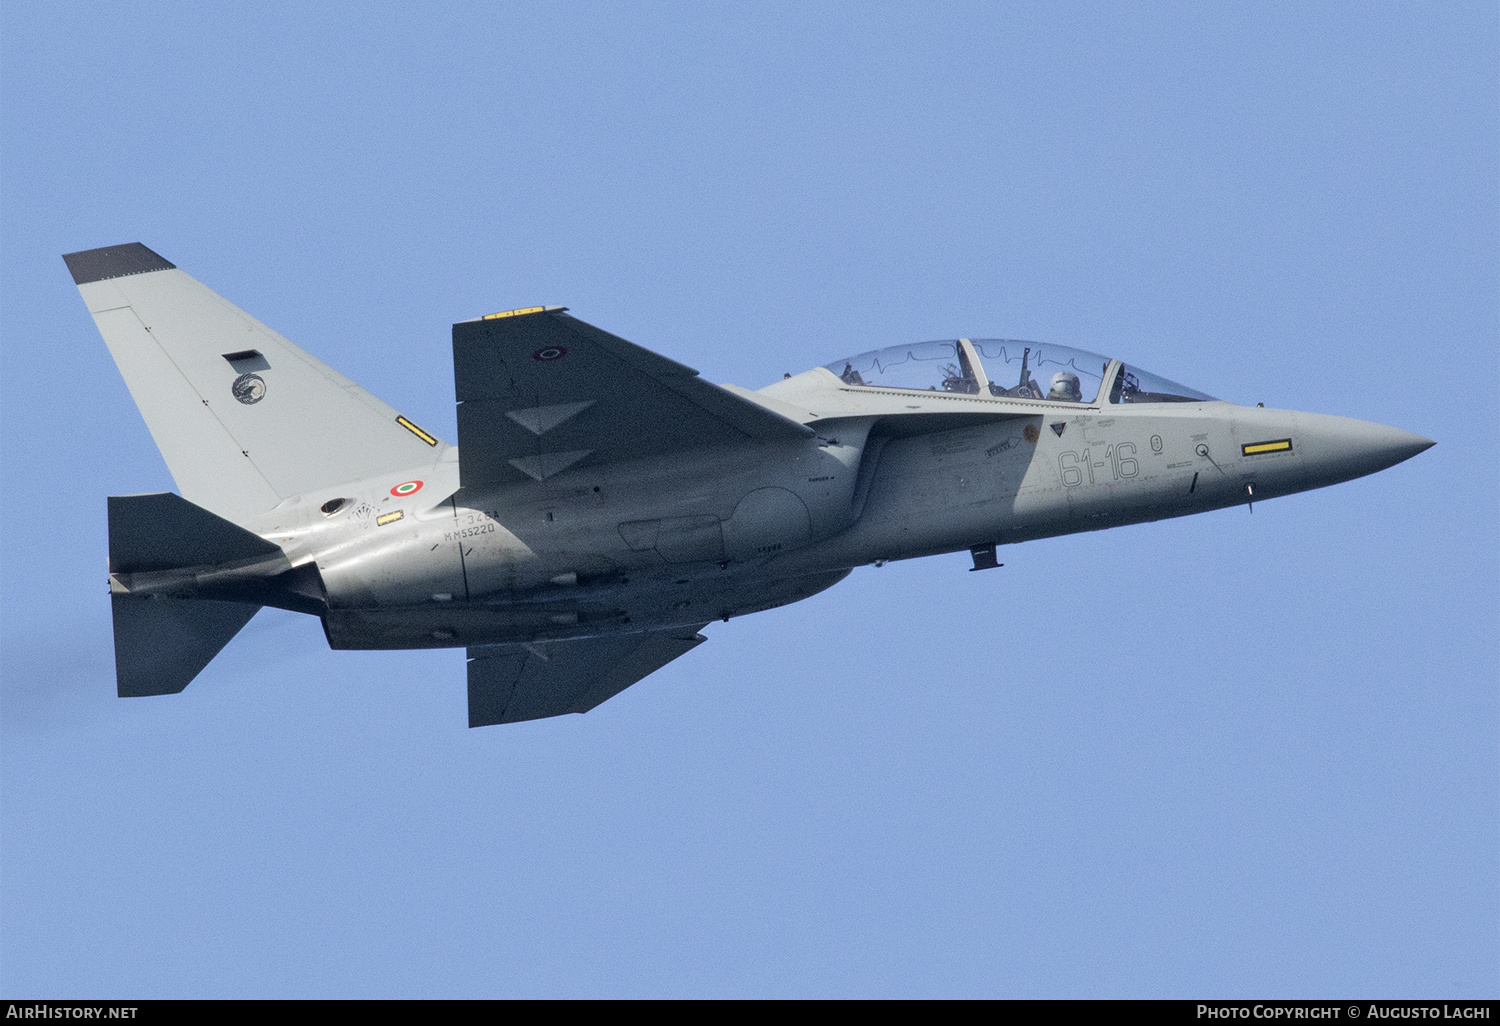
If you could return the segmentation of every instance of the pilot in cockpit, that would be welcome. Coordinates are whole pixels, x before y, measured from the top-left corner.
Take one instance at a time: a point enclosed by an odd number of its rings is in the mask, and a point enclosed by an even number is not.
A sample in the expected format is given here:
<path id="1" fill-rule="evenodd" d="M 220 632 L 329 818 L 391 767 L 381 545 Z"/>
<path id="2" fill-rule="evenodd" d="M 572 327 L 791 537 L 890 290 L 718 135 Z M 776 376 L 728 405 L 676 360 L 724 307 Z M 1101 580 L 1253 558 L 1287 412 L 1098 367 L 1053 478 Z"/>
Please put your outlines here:
<path id="1" fill-rule="evenodd" d="M 1046 399 L 1054 401 L 1081 402 L 1081 390 L 1079 378 L 1073 373 L 1066 371 L 1059 371 L 1053 375 Z"/>
<path id="2" fill-rule="evenodd" d="M 841 379 L 847 384 L 858 385 L 865 385 L 866 383 L 859 372 L 854 370 L 851 363 L 846 363 L 845 369 L 841 375 Z"/>

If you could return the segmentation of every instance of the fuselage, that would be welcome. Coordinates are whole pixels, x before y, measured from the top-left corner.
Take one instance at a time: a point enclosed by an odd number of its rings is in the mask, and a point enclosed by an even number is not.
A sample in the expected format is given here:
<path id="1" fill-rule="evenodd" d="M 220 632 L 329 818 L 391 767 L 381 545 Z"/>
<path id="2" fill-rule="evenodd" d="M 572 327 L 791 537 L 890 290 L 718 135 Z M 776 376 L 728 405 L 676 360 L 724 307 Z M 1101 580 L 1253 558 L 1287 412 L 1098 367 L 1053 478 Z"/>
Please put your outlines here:
<path id="1" fill-rule="evenodd" d="M 588 637 L 724 619 L 796 601 L 834 584 L 857 566 L 1174 517 L 1257 501 L 1345 481 L 1400 462 L 1432 443 L 1408 432 L 1357 420 L 1198 399 L 1133 404 L 1108 401 L 1111 380 L 1127 370 L 1111 360 L 1095 402 L 853 385 L 822 367 L 747 396 L 795 415 L 814 430 L 807 440 L 735 446 L 565 471 L 545 480 L 487 488 L 463 487 L 455 448 L 441 462 L 288 500 L 248 527 L 281 546 L 294 566 L 315 562 L 326 592 L 328 641 L 336 648 L 447 647 Z"/>
<path id="2" fill-rule="evenodd" d="M 1237 406 L 1120 361 L 1064 346 L 1002 339 L 954 339 L 887 347 L 828 363 L 756 391 L 704 382 L 694 369 L 548 306 L 521 307 L 454 323 L 452 350 L 459 447 L 451 446 L 136 242 L 67 254 L 64 259 L 181 492 L 109 497 L 109 581 L 119 695 L 134 697 L 180 693 L 263 605 L 318 615 L 334 649 L 464 648 L 471 727 L 586 712 L 704 642 L 706 624 L 798 601 L 837 583 L 857 566 L 968 549 L 976 571 L 998 566 L 997 546 L 1249 503 L 1350 479 L 1398 463 L 1433 443 L 1404 431 L 1342 418 Z"/>

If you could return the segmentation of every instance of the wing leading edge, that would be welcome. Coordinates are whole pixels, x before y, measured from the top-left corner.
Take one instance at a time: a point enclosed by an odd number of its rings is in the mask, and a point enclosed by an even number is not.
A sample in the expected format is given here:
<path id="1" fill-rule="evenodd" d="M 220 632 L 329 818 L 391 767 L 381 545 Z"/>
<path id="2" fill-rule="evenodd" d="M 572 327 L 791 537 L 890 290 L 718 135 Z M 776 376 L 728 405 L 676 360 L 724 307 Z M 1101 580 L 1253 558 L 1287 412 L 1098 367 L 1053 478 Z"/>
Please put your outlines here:
<path id="1" fill-rule="evenodd" d="M 588 711 L 707 640 L 697 632 L 702 625 L 644 633 L 525 645 L 476 646 L 468 649 L 468 698 L 470 727 L 509 723 Z"/>
<path id="2" fill-rule="evenodd" d="M 543 480 L 570 468 L 711 446 L 807 438 L 812 429 L 701 379 L 697 371 L 567 315 L 562 308 L 533 308 L 453 325 L 453 338 L 461 478 L 465 487 Z"/>

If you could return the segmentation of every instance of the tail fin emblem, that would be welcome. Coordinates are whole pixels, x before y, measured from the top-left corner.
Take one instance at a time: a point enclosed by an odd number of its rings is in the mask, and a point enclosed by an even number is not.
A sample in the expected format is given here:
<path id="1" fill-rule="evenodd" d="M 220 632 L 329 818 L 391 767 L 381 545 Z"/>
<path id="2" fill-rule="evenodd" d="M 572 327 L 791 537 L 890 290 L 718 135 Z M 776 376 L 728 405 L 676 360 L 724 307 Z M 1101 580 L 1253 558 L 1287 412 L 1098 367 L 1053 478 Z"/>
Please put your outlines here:
<path id="1" fill-rule="evenodd" d="M 265 397 L 266 391 L 266 386 L 263 378 L 253 373 L 245 373 L 236 378 L 232 384 L 231 388 L 234 398 L 243 404 L 250 405 L 257 403 Z"/>

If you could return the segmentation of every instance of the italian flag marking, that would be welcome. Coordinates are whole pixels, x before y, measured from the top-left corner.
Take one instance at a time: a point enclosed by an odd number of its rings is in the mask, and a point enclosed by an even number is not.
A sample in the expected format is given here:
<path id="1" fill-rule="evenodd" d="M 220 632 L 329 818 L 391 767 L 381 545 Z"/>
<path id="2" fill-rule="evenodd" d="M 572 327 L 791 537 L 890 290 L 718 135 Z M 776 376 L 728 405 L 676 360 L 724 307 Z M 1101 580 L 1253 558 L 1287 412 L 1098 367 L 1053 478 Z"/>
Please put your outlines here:
<path id="1" fill-rule="evenodd" d="M 402 483 L 397 485 L 390 490 L 390 495 L 398 497 L 403 497 L 411 495 L 420 490 L 423 486 L 424 482 L 417 480 Z"/>

